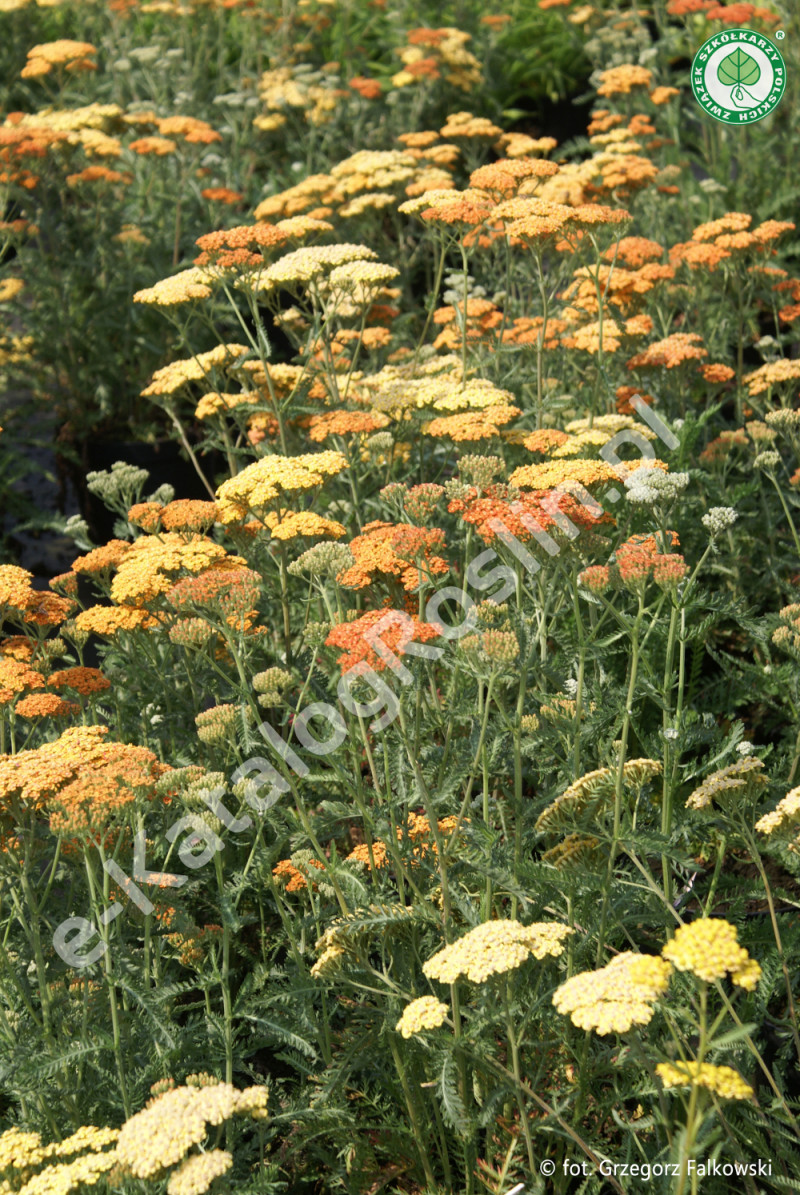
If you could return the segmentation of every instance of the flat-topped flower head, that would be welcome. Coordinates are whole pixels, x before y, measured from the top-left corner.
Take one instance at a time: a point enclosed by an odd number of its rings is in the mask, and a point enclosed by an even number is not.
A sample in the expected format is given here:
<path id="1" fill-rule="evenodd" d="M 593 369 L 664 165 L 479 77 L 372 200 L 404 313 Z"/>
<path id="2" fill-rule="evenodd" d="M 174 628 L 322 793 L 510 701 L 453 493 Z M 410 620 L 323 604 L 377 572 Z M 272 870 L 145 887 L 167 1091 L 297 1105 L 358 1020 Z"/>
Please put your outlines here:
<path id="1" fill-rule="evenodd" d="M 342 243 L 333 245 L 304 247 L 288 253 L 261 271 L 253 281 L 254 288 L 260 292 L 309 283 L 324 276 L 337 267 L 359 261 L 377 261 L 377 252 L 363 245 Z"/>
<path id="2" fill-rule="evenodd" d="M 749 756 L 711 774 L 691 793 L 686 802 L 687 807 L 699 810 L 707 809 L 715 800 L 729 806 L 734 799 L 738 802 L 754 795 L 769 783 L 767 777 L 761 774 L 764 765 L 762 760 L 753 756 Z"/>
<path id="3" fill-rule="evenodd" d="M 524 926 L 517 921 L 495 920 L 479 925 L 455 942 L 448 945 L 423 964 L 423 974 L 444 983 L 453 983 L 462 977 L 479 984 L 493 975 L 502 974 L 521 966 L 530 956 L 540 960 L 548 956 L 557 957 L 563 953 L 563 940 L 573 931 L 569 926 L 553 922 L 542 922 Z"/>
<path id="4" fill-rule="evenodd" d="M 752 1099 L 754 1092 L 752 1087 L 732 1068 L 689 1060 L 685 1062 L 659 1063 L 655 1069 L 665 1088 L 682 1087 L 702 1087 L 725 1099 Z"/>
<path id="5" fill-rule="evenodd" d="M 662 956 L 680 971 L 689 971 L 704 982 L 712 982 L 730 975 L 733 983 L 750 991 L 754 990 L 761 975 L 761 967 L 738 942 L 738 932 L 735 926 L 722 919 L 712 918 L 703 918 L 678 928 L 674 936 L 662 949 Z"/>
<path id="6" fill-rule="evenodd" d="M 569 1016 L 575 1027 L 593 1030 L 602 1036 L 613 1032 L 622 1033 L 637 1025 L 647 1024 L 652 1018 L 657 1000 L 666 992 L 671 972 L 669 963 L 658 957 L 625 952 L 617 956 L 605 967 L 599 970 L 579 973 L 562 984 L 553 995 L 553 1003 L 559 1012 Z"/>
<path id="7" fill-rule="evenodd" d="M 186 1086 L 173 1089 L 150 1101 L 144 1109 L 129 1119 L 122 1127 L 117 1145 L 117 1161 L 135 1178 L 150 1179 L 183 1160 L 191 1148 L 204 1140 L 209 1126 L 218 1126 L 234 1116 L 244 1114 L 259 1118 L 265 1114 L 268 1090 L 264 1087 L 252 1087 L 239 1091 L 229 1084 L 215 1083 L 203 1087 Z"/>
<path id="8" fill-rule="evenodd" d="M 395 1027 L 406 1040 L 423 1030 L 437 1028 L 443 1024 L 448 1014 L 448 1006 L 432 996 L 423 996 L 414 1000 L 407 1005 Z"/>
<path id="9" fill-rule="evenodd" d="M 280 497 L 313 489 L 323 484 L 326 478 L 335 476 L 347 467 L 347 460 L 340 452 L 329 450 L 316 453 L 302 454 L 292 457 L 276 455 L 265 456 L 248 466 L 236 476 L 222 483 L 216 494 L 221 523 L 233 523 L 245 518 L 250 512 L 263 509 Z"/>

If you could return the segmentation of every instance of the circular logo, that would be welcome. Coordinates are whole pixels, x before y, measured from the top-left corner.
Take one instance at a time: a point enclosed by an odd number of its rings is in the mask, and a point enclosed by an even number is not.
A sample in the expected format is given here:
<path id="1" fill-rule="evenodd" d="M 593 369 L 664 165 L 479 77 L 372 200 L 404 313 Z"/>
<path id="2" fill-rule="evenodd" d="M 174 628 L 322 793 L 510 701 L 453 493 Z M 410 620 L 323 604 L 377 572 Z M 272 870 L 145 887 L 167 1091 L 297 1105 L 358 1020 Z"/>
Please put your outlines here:
<path id="1" fill-rule="evenodd" d="M 692 90 L 697 101 L 709 115 L 722 122 L 737 125 L 753 123 L 762 119 L 775 109 L 784 92 L 786 80 L 785 63 L 780 53 L 770 39 L 751 30 L 741 28 L 722 31 L 705 42 L 694 57 L 691 73 Z"/>

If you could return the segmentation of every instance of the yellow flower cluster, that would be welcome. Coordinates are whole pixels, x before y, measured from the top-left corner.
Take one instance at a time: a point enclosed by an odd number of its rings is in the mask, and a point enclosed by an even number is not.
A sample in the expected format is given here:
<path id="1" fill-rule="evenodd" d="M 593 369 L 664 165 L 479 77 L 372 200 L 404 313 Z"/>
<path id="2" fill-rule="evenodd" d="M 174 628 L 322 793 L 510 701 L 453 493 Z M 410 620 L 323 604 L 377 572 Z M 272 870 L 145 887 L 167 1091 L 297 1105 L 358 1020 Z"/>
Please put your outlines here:
<path id="1" fill-rule="evenodd" d="M 348 466 L 346 458 L 339 451 L 328 450 L 318 453 L 302 454 L 292 457 L 274 455 L 261 458 L 248 466 L 237 475 L 223 482 L 216 493 L 221 523 L 231 523 L 243 519 L 251 510 L 259 510 L 284 494 L 307 490 L 322 484 L 326 477 L 335 476 Z"/>
<path id="2" fill-rule="evenodd" d="M 211 349 L 190 358 L 172 362 L 155 372 L 150 383 L 141 393 L 143 397 L 162 396 L 172 396 L 189 382 L 203 380 L 213 369 L 229 366 L 238 358 L 249 352 L 248 346 L 232 343 L 218 345 Z"/>
<path id="3" fill-rule="evenodd" d="M 680 926 L 674 936 L 662 949 L 662 956 L 680 971 L 689 971 L 704 982 L 713 982 L 730 974 L 733 983 L 749 991 L 754 990 L 761 975 L 761 969 L 758 963 L 750 957 L 746 949 L 738 944 L 738 933 L 736 927 L 722 919 L 705 918 Z"/>
<path id="4" fill-rule="evenodd" d="M 742 381 L 747 384 L 750 397 L 754 397 L 768 390 L 773 386 L 786 382 L 793 382 L 800 377 L 800 359 L 783 358 L 766 364 L 744 376 Z"/>
<path id="5" fill-rule="evenodd" d="M 101 1175 L 108 1172 L 117 1165 L 116 1151 L 112 1149 L 104 1152 L 87 1154 L 77 1158 L 70 1162 L 54 1164 L 46 1167 L 27 1181 L 18 1191 L 18 1195 L 64 1195 L 83 1186 L 95 1186 Z"/>
<path id="6" fill-rule="evenodd" d="M 285 541 L 303 537 L 313 538 L 322 536 L 338 539 L 346 534 L 346 528 L 339 522 L 325 518 L 311 511 L 280 513 L 270 511 L 264 517 L 264 522 L 270 530 L 272 538 Z"/>
<path id="7" fill-rule="evenodd" d="M 659 1063 L 655 1069 L 665 1088 L 689 1086 L 697 1086 L 705 1088 L 726 1099 L 751 1099 L 754 1094 L 753 1088 L 743 1080 L 739 1074 L 730 1067 L 712 1065 L 691 1060 L 677 1064 L 669 1063 Z"/>
<path id="8" fill-rule="evenodd" d="M 75 627 L 80 631 L 111 637 L 122 631 L 128 632 L 149 629 L 158 624 L 155 616 L 140 608 L 128 606 L 93 606 L 79 613 L 75 618 Z"/>
<path id="9" fill-rule="evenodd" d="M 115 1144 L 119 1135 L 119 1130 L 82 1125 L 77 1131 L 63 1141 L 44 1146 L 38 1133 L 22 1131 L 15 1126 L 0 1135 L 0 1173 L 11 1174 L 11 1180 L 0 1180 L 0 1191 L 29 1195 L 63 1195 L 83 1185 L 94 1185 L 102 1174 L 110 1170 L 117 1162 L 116 1149 L 103 1152 L 105 1146 Z M 57 1161 L 33 1173 L 46 1160 L 71 1158 L 69 1162 Z M 81 1157 L 71 1157 L 78 1153 L 84 1153 Z"/>
<path id="10" fill-rule="evenodd" d="M 489 976 L 504 973 L 518 967 L 531 956 L 539 960 L 549 955 L 557 958 L 563 951 L 563 939 L 573 932 L 569 926 L 553 922 L 545 922 L 524 926 L 516 921 L 495 920 L 479 925 L 457 941 L 446 946 L 422 965 L 424 974 L 443 983 L 454 983 L 462 976 L 476 983 L 484 982 Z"/>
<path id="11" fill-rule="evenodd" d="M 546 461 L 540 464 L 523 465 L 514 470 L 509 479 L 509 483 L 514 486 L 540 490 L 551 488 L 568 481 L 576 481 L 582 485 L 587 486 L 617 479 L 617 471 L 604 461 L 581 458 L 556 462 Z"/>
<path id="12" fill-rule="evenodd" d="M 740 798 L 756 794 L 757 790 L 768 784 L 767 778 L 758 771 L 764 767 L 763 761 L 752 756 L 735 762 L 709 776 L 691 793 L 686 802 L 687 807 L 699 810 L 705 809 L 721 797 L 733 794 Z"/>
<path id="13" fill-rule="evenodd" d="M 143 1110 L 132 1117 L 122 1126 L 117 1146 L 117 1157 L 120 1164 L 136 1178 L 148 1179 L 182 1160 L 192 1146 L 201 1143 L 206 1136 L 207 1125 L 218 1126 L 235 1115 L 248 1114 L 258 1119 L 266 1116 L 267 1088 L 254 1086 L 240 1091 L 229 1084 L 220 1083 L 212 1086 L 196 1087 L 177 1087 L 152 1100 Z"/>
<path id="14" fill-rule="evenodd" d="M 183 570 L 195 575 L 211 568 L 228 570 L 243 567 L 246 563 L 243 558 L 228 555 L 225 548 L 204 536 L 194 536 L 187 540 L 179 532 L 159 535 L 143 536 L 136 540 L 120 564 L 111 586 L 111 597 L 115 602 L 140 606 L 167 592 L 175 582 L 174 574 Z"/>
<path id="15" fill-rule="evenodd" d="M 254 289 L 260 292 L 311 282 L 337 267 L 358 261 L 376 261 L 377 254 L 366 246 L 348 243 L 331 245 L 303 247 L 286 254 L 267 267 L 252 283 Z"/>
<path id="16" fill-rule="evenodd" d="M 432 996 L 424 996 L 416 999 L 407 1005 L 400 1019 L 395 1027 L 404 1038 L 408 1039 L 422 1030 L 438 1028 L 443 1024 L 448 1012 L 448 1006 Z"/>
<path id="17" fill-rule="evenodd" d="M 591 863 L 596 855 L 600 845 L 599 840 L 593 837 L 574 833 L 569 835 L 554 847 L 542 854 L 542 861 L 553 866 L 558 870 L 565 871 L 575 868 L 586 869 Z"/>
<path id="18" fill-rule="evenodd" d="M 610 768 L 604 767 L 589 772 L 575 781 L 548 806 L 539 815 L 535 827 L 538 831 L 546 831 L 558 826 L 565 816 L 573 817 L 581 813 L 594 801 L 610 795 L 614 790 L 614 774 Z"/>
<path id="19" fill-rule="evenodd" d="M 652 1018 L 656 1001 L 667 989 L 671 972 L 670 964 L 658 957 L 624 952 L 615 957 L 607 966 L 598 971 L 579 973 L 562 984 L 553 995 L 553 1003 L 559 1012 L 569 1016 L 573 1024 L 579 1028 L 595 1030 L 601 1036 L 613 1032 L 620 1033 L 628 1031 L 633 1025 L 646 1025 Z"/>
<path id="20" fill-rule="evenodd" d="M 211 279 L 208 271 L 198 267 L 192 267 L 168 278 L 161 280 L 151 287 L 134 293 L 132 301 L 162 307 L 176 306 L 189 301 L 209 298 L 212 292 L 209 283 Z"/>
<path id="21" fill-rule="evenodd" d="M 790 828 L 795 829 L 800 818 L 800 785 L 791 790 L 778 804 L 772 812 L 761 817 L 755 824 L 755 829 L 762 833 L 769 835 L 786 830 Z"/>
<path id="22" fill-rule="evenodd" d="M 261 397 L 256 391 L 245 391 L 237 393 L 223 393 L 212 391 L 203 396 L 200 400 L 195 410 L 195 418 L 202 421 L 240 406 L 257 404 L 261 401 Z"/>
<path id="23" fill-rule="evenodd" d="M 227 1151 L 214 1149 L 209 1151 L 186 1158 L 171 1176 L 167 1186 L 167 1195 L 202 1195 L 216 1178 L 226 1173 L 233 1166 L 233 1156 Z"/>

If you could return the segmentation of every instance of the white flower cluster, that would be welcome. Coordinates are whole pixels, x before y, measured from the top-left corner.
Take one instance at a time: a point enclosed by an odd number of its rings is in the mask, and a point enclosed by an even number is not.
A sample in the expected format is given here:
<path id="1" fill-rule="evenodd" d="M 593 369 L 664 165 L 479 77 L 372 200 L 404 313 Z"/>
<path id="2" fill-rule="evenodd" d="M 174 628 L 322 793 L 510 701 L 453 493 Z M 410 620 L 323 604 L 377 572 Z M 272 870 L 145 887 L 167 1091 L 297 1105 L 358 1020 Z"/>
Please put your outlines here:
<path id="1" fill-rule="evenodd" d="M 662 470 L 643 466 L 631 473 L 625 480 L 628 501 L 632 503 L 651 506 L 672 501 L 689 485 L 689 473 L 667 473 Z"/>
<path id="2" fill-rule="evenodd" d="M 713 538 L 730 528 L 736 521 L 739 515 L 732 507 L 712 507 L 702 518 L 702 524 L 707 529 Z"/>

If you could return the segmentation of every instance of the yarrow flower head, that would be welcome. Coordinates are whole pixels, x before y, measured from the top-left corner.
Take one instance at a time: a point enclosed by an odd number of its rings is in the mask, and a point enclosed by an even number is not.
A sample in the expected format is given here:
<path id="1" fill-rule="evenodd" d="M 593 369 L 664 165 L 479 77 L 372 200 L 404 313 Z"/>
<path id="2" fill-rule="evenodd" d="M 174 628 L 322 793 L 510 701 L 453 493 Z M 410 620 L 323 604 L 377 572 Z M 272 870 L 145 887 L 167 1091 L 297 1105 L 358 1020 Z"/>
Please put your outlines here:
<path id="1" fill-rule="evenodd" d="M 693 1086 L 703 1087 L 726 1099 L 751 1099 L 754 1094 L 753 1088 L 742 1079 L 738 1072 L 727 1066 L 719 1066 L 690 1060 L 685 1062 L 658 1064 L 655 1069 L 665 1088 Z"/>
<path id="2" fill-rule="evenodd" d="M 208 1126 L 218 1126 L 235 1115 L 248 1114 L 256 1119 L 266 1116 L 267 1088 L 254 1086 L 240 1091 L 229 1084 L 213 1081 L 209 1085 L 177 1087 L 150 1101 L 146 1107 L 127 1121 L 121 1129 L 117 1147 L 118 1162 L 135 1178 L 148 1179 L 161 1174 L 168 1168 L 183 1160 L 191 1148 L 205 1140 Z M 185 1194 L 183 1185 L 179 1183 L 178 1192 Z"/>
<path id="3" fill-rule="evenodd" d="M 559 1012 L 569 1016 L 573 1024 L 582 1029 L 592 1029 L 600 1035 L 626 1032 L 635 1025 L 646 1025 L 652 1018 L 657 1000 L 666 992 L 671 972 L 670 964 L 659 957 L 622 952 L 601 970 L 579 973 L 562 984 L 553 995 L 553 1003 Z"/>
<path id="4" fill-rule="evenodd" d="M 746 949 L 738 944 L 738 932 L 735 926 L 722 919 L 712 918 L 703 918 L 679 927 L 674 936 L 662 949 L 662 956 L 680 971 L 689 971 L 704 982 L 712 982 L 730 975 L 733 983 L 749 991 L 754 990 L 761 975 L 761 969 L 757 961 L 751 958 Z"/>
<path id="5" fill-rule="evenodd" d="M 689 483 L 689 473 L 666 473 L 658 469 L 640 467 L 629 474 L 624 483 L 626 488 L 628 501 L 633 504 L 650 506 L 669 503 L 685 490 Z"/>
<path id="6" fill-rule="evenodd" d="M 755 824 L 755 829 L 761 833 L 769 835 L 798 831 L 800 820 L 800 785 L 791 790 L 778 804 L 772 812 L 761 817 Z M 800 850 L 800 838 L 796 838 L 789 846 L 789 850 L 796 853 Z"/>
<path id="7" fill-rule="evenodd" d="M 701 519 L 702 524 L 709 532 L 712 538 L 716 538 L 731 527 L 736 521 L 739 515 L 732 507 L 712 507 Z"/>
<path id="8" fill-rule="evenodd" d="M 764 766 L 763 761 L 753 756 L 749 756 L 711 774 L 691 793 L 686 802 L 687 807 L 699 810 L 707 809 L 714 802 L 726 797 L 729 801 L 734 796 L 739 800 L 754 796 L 759 790 L 768 784 L 768 779 L 760 773 Z"/>
<path id="9" fill-rule="evenodd" d="M 423 1030 L 438 1028 L 443 1024 L 448 1012 L 448 1006 L 432 996 L 424 996 L 416 999 L 407 1005 L 395 1027 L 406 1040 Z"/>
<path id="10" fill-rule="evenodd" d="M 563 939 L 573 932 L 569 926 L 553 922 L 543 922 L 525 926 L 516 921 L 495 920 L 479 925 L 455 942 L 448 945 L 423 964 L 423 974 L 444 983 L 453 983 L 463 977 L 475 983 L 483 982 L 492 975 L 505 973 L 518 967 L 530 957 L 541 959 L 547 956 L 557 957 L 564 951 Z"/>

